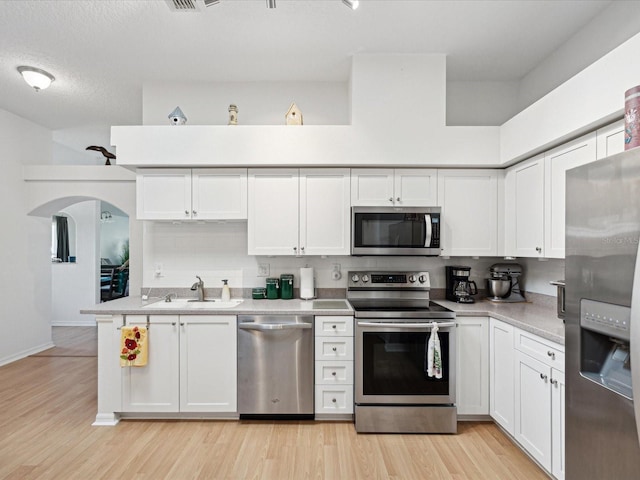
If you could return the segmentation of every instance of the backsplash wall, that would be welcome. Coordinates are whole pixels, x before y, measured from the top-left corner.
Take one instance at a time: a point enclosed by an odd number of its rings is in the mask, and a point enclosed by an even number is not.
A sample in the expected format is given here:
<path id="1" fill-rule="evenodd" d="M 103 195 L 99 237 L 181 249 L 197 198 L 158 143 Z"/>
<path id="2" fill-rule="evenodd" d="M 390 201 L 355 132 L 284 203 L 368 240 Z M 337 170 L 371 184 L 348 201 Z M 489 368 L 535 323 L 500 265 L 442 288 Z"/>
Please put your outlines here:
<path id="1" fill-rule="evenodd" d="M 287 257 L 248 256 L 247 251 L 247 222 L 201 223 L 144 222 L 143 275 L 143 288 L 189 288 L 196 280 L 196 274 L 203 279 L 206 288 L 220 288 L 225 277 L 232 289 L 259 287 L 265 287 L 265 276 L 259 276 L 259 264 L 269 265 L 269 277 L 278 277 L 285 272 L 294 274 L 294 287 L 299 288 L 299 268 L 306 266 L 314 267 L 317 288 L 347 288 L 347 272 L 351 270 L 425 270 L 429 272 L 432 288 L 445 288 L 445 265 L 465 265 L 471 267 L 471 280 L 475 281 L 480 289 L 484 289 L 490 266 L 494 263 L 503 262 L 502 258 L 481 258 L 457 257 L 448 259 L 437 257 L 362 257 L 342 256 L 320 257 Z M 556 290 L 547 282 L 564 277 L 564 260 L 539 261 L 535 259 L 521 259 L 517 261 L 524 267 L 523 288 L 528 291 L 555 296 Z M 333 264 L 339 264 L 343 277 L 339 281 L 332 278 Z"/>

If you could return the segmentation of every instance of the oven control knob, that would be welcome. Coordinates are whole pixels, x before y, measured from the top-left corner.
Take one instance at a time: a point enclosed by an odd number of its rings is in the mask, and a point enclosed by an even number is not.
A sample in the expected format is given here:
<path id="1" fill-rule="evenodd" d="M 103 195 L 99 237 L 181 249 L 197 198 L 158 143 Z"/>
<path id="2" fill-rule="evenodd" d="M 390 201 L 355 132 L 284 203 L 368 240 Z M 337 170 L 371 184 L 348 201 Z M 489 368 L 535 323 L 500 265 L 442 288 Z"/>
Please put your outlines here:
<path id="1" fill-rule="evenodd" d="M 359 281 L 360 279 L 359 275 L 355 274 L 353 274 L 351 278 L 351 279 L 354 283 Z"/>
<path id="2" fill-rule="evenodd" d="M 365 274 L 365 275 L 362 276 L 362 280 L 365 284 L 366 283 L 369 281 L 369 276 Z"/>
<path id="3" fill-rule="evenodd" d="M 410 283 L 415 283 L 416 281 L 416 276 L 414 275 L 410 275 L 408 279 Z"/>
<path id="4" fill-rule="evenodd" d="M 419 278 L 419 282 L 421 283 L 425 283 L 427 278 L 425 275 L 420 275 Z"/>

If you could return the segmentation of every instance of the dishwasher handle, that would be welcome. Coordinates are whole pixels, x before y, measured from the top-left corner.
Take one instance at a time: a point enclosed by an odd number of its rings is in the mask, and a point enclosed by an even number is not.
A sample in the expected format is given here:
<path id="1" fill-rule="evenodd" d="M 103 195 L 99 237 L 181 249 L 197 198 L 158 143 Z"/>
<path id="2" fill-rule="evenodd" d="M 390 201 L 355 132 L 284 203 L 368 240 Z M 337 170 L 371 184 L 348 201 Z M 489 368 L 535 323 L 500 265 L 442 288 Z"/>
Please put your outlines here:
<path id="1" fill-rule="evenodd" d="M 248 322 L 238 323 L 238 327 L 241 329 L 250 330 L 275 330 L 298 329 L 311 329 L 313 324 L 309 323 L 284 323 L 274 324 L 272 323 L 264 324 Z"/>

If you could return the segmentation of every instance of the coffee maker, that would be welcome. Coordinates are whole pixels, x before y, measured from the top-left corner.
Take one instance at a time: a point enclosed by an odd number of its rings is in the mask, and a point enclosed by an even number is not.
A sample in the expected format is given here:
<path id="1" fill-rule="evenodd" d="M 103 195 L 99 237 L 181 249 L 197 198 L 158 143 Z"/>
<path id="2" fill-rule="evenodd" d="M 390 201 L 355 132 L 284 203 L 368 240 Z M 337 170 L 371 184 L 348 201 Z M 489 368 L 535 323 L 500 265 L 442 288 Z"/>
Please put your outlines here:
<path id="1" fill-rule="evenodd" d="M 487 281 L 487 288 L 488 298 L 490 301 L 502 303 L 524 302 L 526 301 L 520 288 L 519 278 L 522 274 L 522 269 L 521 265 L 514 263 L 499 263 L 490 266 L 490 277 Z"/>
<path id="2" fill-rule="evenodd" d="M 460 303 L 474 303 L 473 295 L 477 294 L 477 287 L 475 282 L 469 280 L 471 267 L 461 266 L 446 266 L 446 299 Z"/>

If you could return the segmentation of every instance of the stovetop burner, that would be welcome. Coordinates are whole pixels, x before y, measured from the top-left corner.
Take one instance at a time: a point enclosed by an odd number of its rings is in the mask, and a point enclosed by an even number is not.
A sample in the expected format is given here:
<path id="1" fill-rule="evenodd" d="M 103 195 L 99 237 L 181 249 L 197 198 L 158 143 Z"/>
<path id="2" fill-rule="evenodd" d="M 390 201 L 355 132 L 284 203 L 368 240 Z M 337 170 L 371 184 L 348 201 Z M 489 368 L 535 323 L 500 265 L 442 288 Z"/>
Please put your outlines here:
<path id="1" fill-rule="evenodd" d="M 347 291 L 347 297 L 354 309 L 356 318 L 411 318 L 418 319 L 455 318 L 455 313 L 448 309 L 431 301 L 429 296 L 430 284 L 429 272 L 420 271 L 402 272 L 358 271 L 349 273 L 349 283 Z"/>

